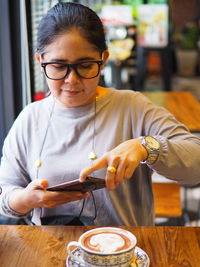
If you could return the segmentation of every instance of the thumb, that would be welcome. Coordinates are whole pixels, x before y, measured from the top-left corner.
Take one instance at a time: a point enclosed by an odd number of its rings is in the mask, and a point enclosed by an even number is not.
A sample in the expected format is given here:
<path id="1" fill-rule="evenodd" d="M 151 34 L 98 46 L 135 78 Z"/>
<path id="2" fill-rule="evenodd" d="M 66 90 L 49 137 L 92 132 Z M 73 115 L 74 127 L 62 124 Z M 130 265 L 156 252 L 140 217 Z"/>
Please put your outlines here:
<path id="1" fill-rule="evenodd" d="M 32 184 L 32 188 L 35 189 L 46 189 L 48 186 L 48 181 L 44 179 L 38 179 L 34 180 L 31 184 Z"/>

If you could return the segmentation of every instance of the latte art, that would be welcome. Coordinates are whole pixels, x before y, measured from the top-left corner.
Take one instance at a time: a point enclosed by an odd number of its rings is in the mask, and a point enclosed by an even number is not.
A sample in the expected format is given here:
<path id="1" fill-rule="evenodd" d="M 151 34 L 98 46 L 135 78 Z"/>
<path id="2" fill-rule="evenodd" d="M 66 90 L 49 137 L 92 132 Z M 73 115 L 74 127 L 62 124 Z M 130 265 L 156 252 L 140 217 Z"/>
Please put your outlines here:
<path id="1" fill-rule="evenodd" d="M 121 233 L 111 232 L 100 232 L 102 233 L 98 233 L 92 234 L 88 236 L 84 239 L 84 246 L 89 249 L 94 251 L 106 253 L 118 252 L 128 248 L 131 244 L 131 243 L 130 239 Z"/>

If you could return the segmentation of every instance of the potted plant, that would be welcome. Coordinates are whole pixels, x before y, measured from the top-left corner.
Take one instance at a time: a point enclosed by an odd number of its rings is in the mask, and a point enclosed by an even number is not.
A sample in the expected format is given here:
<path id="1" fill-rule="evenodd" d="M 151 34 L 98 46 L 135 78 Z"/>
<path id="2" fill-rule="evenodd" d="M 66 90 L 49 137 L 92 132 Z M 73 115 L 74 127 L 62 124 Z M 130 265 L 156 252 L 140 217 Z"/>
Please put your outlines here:
<path id="1" fill-rule="evenodd" d="M 184 28 L 178 31 L 176 31 L 174 37 L 177 55 L 178 70 L 178 74 L 182 76 L 194 76 L 196 68 L 198 55 L 198 51 L 197 47 L 199 34 L 197 24 L 194 22 L 187 22 L 184 27 Z"/>

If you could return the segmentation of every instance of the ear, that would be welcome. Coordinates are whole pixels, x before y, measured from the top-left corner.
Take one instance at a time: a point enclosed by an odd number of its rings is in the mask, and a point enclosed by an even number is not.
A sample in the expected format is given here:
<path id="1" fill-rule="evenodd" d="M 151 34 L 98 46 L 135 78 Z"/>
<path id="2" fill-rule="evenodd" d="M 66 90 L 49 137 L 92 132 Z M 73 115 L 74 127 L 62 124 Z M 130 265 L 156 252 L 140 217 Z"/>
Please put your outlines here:
<path id="1" fill-rule="evenodd" d="M 101 69 L 103 69 L 109 57 L 109 51 L 107 50 L 105 50 L 102 55 L 103 65 L 102 64 Z"/>
<path id="2" fill-rule="evenodd" d="M 41 55 L 37 53 L 35 53 L 35 58 L 38 62 L 40 66 L 42 60 L 41 59 Z M 40 68 L 42 72 L 44 71 L 42 67 Z"/>

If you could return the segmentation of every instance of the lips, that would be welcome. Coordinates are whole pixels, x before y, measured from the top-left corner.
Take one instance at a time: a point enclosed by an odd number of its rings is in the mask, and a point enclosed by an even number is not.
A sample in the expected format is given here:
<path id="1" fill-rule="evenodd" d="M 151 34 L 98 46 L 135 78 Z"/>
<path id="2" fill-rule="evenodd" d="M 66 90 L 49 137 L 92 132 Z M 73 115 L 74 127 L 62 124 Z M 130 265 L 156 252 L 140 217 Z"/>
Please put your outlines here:
<path id="1" fill-rule="evenodd" d="M 74 96 L 77 95 L 83 91 L 81 90 L 72 90 L 62 89 L 62 92 L 70 96 Z"/>

